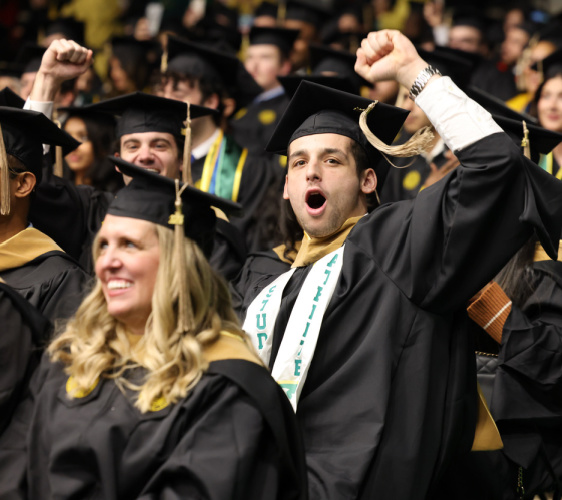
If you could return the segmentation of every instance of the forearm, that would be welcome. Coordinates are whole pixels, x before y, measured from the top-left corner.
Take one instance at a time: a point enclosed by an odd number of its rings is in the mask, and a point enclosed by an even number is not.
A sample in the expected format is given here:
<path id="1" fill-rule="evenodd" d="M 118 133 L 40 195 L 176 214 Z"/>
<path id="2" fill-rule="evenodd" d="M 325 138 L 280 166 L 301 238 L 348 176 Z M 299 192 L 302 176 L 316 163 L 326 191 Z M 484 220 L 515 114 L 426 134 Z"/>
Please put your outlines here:
<path id="1" fill-rule="evenodd" d="M 494 121 L 490 114 L 483 108 L 461 91 L 449 77 L 444 77 L 429 82 L 416 99 L 416 103 L 425 113 L 447 145 L 454 152 L 459 151 L 485 137 L 503 131 Z"/>

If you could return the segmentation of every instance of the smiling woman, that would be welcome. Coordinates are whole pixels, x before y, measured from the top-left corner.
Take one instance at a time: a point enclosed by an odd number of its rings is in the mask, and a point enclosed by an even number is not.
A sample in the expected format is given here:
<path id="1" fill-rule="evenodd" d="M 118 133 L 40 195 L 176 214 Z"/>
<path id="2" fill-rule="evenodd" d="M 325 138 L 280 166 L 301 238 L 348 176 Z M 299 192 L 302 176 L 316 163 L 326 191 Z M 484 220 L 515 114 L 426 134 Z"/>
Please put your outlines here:
<path id="1" fill-rule="evenodd" d="M 172 180 L 114 158 L 123 173 L 134 178 L 113 201 L 93 247 L 97 282 L 63 332 L 53 341 L 31 385 L 32 398 L 23 404 L 17 426 L 8 430 L 5 438 L 16 447 L 2 446 L 13 454 L 0 462 L 0 498 L 16 489 L 28 491 L 29 498 L 97 497 L 106 499 L 151 498 L 201 498 L 298 499 L 306 497 L 306 476 L 302 446 L 294 414 L 285 395 L 256 356 L 233 311 L 226 284 L 214 273 L 206 259 L 216 220 L 212 205 L 230 214 L 239 210 L 238 205 L 192 188 L 176 186 Z M 29 444 L 27 451 L 20 449 L 24 441 Z"/>

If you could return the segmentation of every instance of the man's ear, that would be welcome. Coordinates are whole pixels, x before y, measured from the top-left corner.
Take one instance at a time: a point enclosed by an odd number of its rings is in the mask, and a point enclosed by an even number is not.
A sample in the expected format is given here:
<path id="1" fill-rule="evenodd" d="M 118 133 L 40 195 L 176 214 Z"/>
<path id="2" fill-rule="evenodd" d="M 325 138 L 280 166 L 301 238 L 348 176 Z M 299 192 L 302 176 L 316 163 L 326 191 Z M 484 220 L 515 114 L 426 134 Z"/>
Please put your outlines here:
<path id="1" fill-rule="evenodd" d="M 36 185 L 36 178 L 34 174 L 30 172 L 24 172 L 17 175 L 15 179 L 13 179 L 14 185 L 14 194 L 16 198 L 24 198 L 29 196 L 34 189 Z"/>
<path id="2" fill-rule="evenodd" d="M 288 177 L 286 174 L 285 179 L 285 181 L 283 193 L 283 199 L 288 200 L 289 200 L 288 187 Z"/>
<path id="3" fill-rule="evenodd" d="M 223 101 L 224 110 L 223 113 L 223 117 L 227 118 L 231 116 L 234 112 L 236 108 L 236 103 L 235 99 L 231 98 L 224 98 Z"/>
<path id="4" fill-rule="evenodd" d="M 360 179 L 361 186 L 361 191 L 365 194 L 370 194 L 374 192 L 377 186 L 377 177 L 373 169 L 369 168 L 364 171 Z"/>

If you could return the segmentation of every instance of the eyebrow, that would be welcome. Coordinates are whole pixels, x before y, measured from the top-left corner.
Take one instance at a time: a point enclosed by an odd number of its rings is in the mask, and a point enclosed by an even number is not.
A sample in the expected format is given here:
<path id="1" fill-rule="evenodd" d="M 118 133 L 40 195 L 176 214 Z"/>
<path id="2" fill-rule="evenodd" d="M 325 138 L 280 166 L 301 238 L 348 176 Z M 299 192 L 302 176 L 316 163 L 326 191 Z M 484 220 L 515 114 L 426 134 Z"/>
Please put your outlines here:
<path id="1" fill-rule="evenodd" d="M 347 159 L 348 157 L 347 153 L 344 151 L 338 148 L 325 148 L 321 150 L 321 154 L 325 155 L 326 154 L 339 154 L 343 156 Z M 309 154 L 307 150 L 303 149 L 294 152 L 289 155 L 289 159 L 293 158 L 293 157 L 305 155 Z"/>

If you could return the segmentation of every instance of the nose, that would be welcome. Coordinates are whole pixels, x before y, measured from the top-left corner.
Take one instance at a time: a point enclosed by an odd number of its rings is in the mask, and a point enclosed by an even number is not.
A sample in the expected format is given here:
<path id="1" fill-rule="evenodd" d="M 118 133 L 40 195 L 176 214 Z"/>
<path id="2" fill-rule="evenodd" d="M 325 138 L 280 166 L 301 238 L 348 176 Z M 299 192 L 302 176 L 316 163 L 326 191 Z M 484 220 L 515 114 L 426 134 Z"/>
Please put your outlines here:
<path id="1" fill-rule="evenodd" d="M 308 162 L 306 166 L 306 177 L 308 182 L 322 179 L 321 178 L 321 172 L 319 162 L 315 157 L 311 157 Z"/>
<path id="2" fill-rule="evenodd" d="M 136 162 L 140 163 L 142 165 L 153 164 L 154 158 L 151 148 L 148 144 L 143 144 L 139 146 L 137 154 Z"/>
<path id="3" fill-rule="evenodd" d="M 122 262 L 117 251 L 113 248 L 111 246 L 107 246 L 99 256 L 96 262 L 96 272 L 100 278 L 100 273 L 106 271 L 114 271 L 120 269 L 122 266 Z"/>

